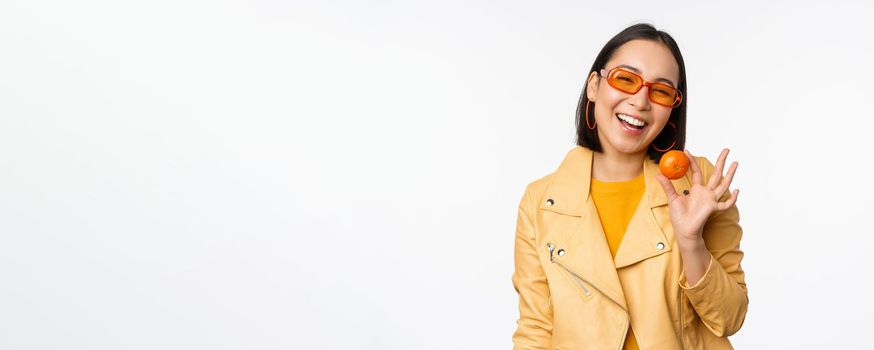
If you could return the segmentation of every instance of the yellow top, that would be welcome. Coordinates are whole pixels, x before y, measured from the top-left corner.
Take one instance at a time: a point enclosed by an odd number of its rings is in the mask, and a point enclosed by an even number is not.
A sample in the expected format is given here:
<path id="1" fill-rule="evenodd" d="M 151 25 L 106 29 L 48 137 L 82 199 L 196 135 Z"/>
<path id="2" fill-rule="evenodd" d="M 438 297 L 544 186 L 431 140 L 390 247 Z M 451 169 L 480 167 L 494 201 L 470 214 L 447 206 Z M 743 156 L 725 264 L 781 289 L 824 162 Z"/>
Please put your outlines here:
<path id="1" fill-rule="evenodd" d="M 643 195 L 645 188 L 644 178 L 642 174 L 632 180 L 615 182 L 604 182 L 591 178 L 591 194 L 600 218 L 612 256 L 615 257 L 624 236 L 627 226 Z M 639 348 L 630 324 L 623 350 L 638 350 Z"/>

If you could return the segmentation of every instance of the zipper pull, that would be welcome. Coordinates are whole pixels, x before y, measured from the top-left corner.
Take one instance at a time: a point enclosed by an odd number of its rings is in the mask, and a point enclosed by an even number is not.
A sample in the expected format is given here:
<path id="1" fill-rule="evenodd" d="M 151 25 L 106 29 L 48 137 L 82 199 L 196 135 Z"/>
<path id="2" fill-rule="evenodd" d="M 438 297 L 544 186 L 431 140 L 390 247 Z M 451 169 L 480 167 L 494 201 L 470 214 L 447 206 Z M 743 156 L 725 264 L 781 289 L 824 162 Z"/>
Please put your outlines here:
<path id="1" fill-rule="evenodd" d="M 555 260 L 554 259 L 553 253 L 555 249 L 555 247 L 553 243 L 549 242 L 547 245 L 548 250 L 550 254 L 550 260 L 551 262 Z"/>

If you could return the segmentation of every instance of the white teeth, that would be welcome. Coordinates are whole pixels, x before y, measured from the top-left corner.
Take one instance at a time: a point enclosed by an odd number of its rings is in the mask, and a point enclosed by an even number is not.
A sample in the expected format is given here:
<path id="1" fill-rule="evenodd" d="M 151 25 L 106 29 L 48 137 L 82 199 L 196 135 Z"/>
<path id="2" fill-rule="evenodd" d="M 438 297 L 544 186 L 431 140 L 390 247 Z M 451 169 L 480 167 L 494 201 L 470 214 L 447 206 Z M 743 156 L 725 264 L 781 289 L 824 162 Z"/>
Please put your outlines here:
<path id="1" fill-rule="evenodd" d="M 617 117 L 622 120 L 627 122 L 630 124 L 637 126 L 641 126 L 645 125 L 645 122 L 631 117 L 627 115 L 623 114 L 617 114 Z"/>

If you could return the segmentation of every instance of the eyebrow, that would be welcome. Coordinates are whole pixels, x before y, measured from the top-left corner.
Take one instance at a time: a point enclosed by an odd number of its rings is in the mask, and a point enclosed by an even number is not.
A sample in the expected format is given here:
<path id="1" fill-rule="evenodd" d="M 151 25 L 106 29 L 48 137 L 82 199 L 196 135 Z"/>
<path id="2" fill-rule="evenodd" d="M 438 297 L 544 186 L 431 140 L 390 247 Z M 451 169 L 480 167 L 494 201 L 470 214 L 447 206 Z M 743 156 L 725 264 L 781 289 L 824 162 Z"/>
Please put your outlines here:
<path id="1" fill-rule="evenodd" d="M 659 81 L 664 82 L 670 85 L 676 89 L 676 85 L 670 80 L 666 78 L 660 77 L 655 79 L 655 81 Z M 622 64 L 617 67 L 621 67 L 626 68 L 635 72 L 638 74 L 642 74 L 642 73 L 638 68 L 631 66 L 623 64 Z"/>

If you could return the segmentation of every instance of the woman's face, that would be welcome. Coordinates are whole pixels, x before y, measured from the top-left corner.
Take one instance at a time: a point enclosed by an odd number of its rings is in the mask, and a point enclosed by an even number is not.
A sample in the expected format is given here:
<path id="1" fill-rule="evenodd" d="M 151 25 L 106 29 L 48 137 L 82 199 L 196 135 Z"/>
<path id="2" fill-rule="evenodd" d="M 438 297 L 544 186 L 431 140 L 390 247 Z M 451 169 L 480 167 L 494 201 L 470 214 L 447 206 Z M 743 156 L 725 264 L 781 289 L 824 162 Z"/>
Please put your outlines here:
<path id="1" fill-rule="evenodd" d="M 593 72 L 589 77 L 587 88 L 588 99 L 594 104 L 594 118 L 597 123 L 598 136 L 605 153 L 619 153 L 632 154 L 645 153 L 651 143 L 667 124 L 672 108 L 654 103 L 648 99 L 649 87 L 643 87 L 635 94 L 629 94 L 618 90 L 609 85 L 605 77 L 599 78 L 598 72 Z M 662 43 L 646 40 L 632 40 L 619 47 L 603 68 L 609 70 L 621 65 L 643 77 L 646 82 L 655 82 L 661 77 L 671 82 L 667 85 L 678 87 L 679 79 L 679 68 L 670 50 Z M 639 130 L 630 129 L 618 116 L 620 113 L 645 122 L 643 129 Z M 671 144 L 655 145 L 660 148 L 667 148 Z"/>

